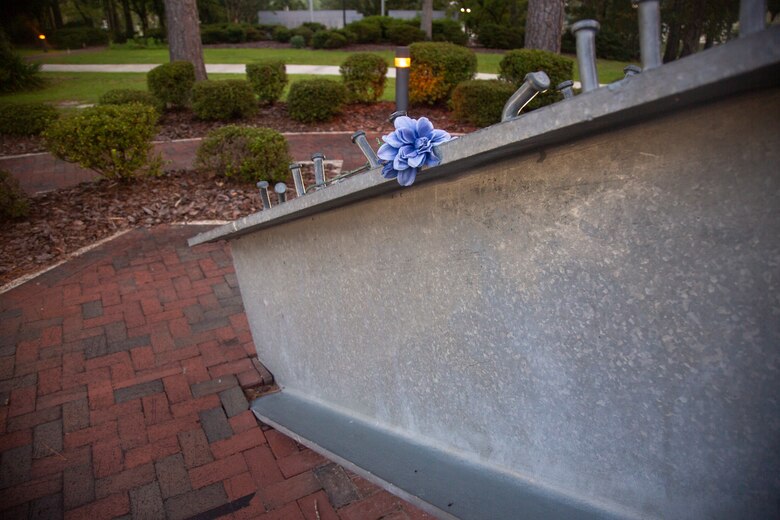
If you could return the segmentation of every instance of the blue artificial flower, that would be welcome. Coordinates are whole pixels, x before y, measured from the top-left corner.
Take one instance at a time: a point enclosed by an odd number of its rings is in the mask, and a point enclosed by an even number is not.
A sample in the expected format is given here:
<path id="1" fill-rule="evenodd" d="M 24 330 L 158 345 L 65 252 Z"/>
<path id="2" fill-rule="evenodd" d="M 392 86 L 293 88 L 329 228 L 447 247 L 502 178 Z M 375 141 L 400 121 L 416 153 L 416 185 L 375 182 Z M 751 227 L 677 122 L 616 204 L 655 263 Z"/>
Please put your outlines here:
<path id="1" fill-rule="evenodd" d="M 442 130 L 436 130 L 428 119 L 424 117 L 417 120 L 404 116 L 394 119 L 395 131 L 382 137 L 384 143 L 377 152 L 378 157 L 385 161 L 381 176 L 388 179 L 397 178 L 399 183 L 403 186 L 411 186 L 415 180 L 418 169 L 424 166 L 436 166 L 440 161 L 433 151 L 433 147 L 452 139 L 449 133 Z"/>

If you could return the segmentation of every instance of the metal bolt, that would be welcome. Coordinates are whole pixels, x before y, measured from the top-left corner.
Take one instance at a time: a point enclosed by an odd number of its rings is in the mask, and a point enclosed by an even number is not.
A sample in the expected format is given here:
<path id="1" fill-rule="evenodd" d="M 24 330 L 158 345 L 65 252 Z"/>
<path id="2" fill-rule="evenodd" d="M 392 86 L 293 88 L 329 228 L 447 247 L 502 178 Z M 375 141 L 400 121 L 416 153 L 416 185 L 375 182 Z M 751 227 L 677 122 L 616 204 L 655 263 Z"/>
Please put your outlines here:
<path id="1" fill-rule="evenodd" d="M 368 161 L 371 168 L 377 168 L 381 165 L 376 154 L 368 142 L 364 131 L 357 131 L 352 135 L 351 139 L 353 143 L 357 144 L 360 149 Z"/>
<path id="2" fill-rule="evenodd" d="M 266 181 L 261 181 L 256 184 L 260 191 L 260 196 L 262 203 L 264 209 L 270 209 L 271 205 L 268 191 L 269 183 Z"/>
<path id="3" fill-rule="evenodd" d="M 577 57 L 580 79 L 583 92 L 587 92 L 597 89 L 599 86 L 596 64 L 595 37 L 600 28 L 600 24 L 595 20 L 586 20 L 579 21 L 572 25 L 571 30 L 575 36 Z"/>
<path id="4" fill-rule="evenodd" d="M 302 177 L 301 166 L 299 163 L 292 163 L 288 166 L 291 171 L 297 196 L 300 197 L 305 195 L 305 188 Z"/>
<path id="5" fill-rule="evenodd" d="M 555 87 L 557 91 L 561 93 L 565 99 L 569 99 L 575 96 L 572 89 L 574 81 L 570 80 L 567 80 L 562 82 Z"/>
<path id="6" fill-rule="evenodd" d="M 767 4 L 766 0 L 741 0 L 740 5 L 740 17 L 739 21 L 740 31 L 740 38 L 763 30 L 766 28 L 766 20 Z"/>
<path id="7" fill-rule="evenodd" d="M 324 166 L 323 161 L 325 157 L 323 153 L 317 152 L 312 155 L 311 158 L 314 164 L 315 184 L 319 187 L 324 186 L 325 182 L 325 177 Z"/>
<path id="8" fill-rule="evenodd" d="M 642 68 L 636 65 L 630 64 L 623 68 L 625 78 L 636 75 L 640 74 L 642 72 Z"/>
<path id="9" fill-rule="evenodd" d="M 504 106 L 502 113 L 501 121 L 503 122 L 518 116 L 520 112 L 539 92 L 543 92 L 550 87 L 550 80 L 546 73 L 542 71 L 538 71 L 527 74 L 524 79 L 524 83 L 515 91 Z"/>
<path id="10" fill-rule="evenodd" d="M 407 111 L 403 110 L 399 110 L 394 112 L 389 116 L 389 120 L 392 124 L 396 118 L 403 116 L 408 116 Z"/>
<path id="11" fill-rule="evenodd" d="M 286 197 L 287 185 L 283 182 L 275 183 L 274 190 L 277 195 L 278 200 L 280 204 L 286 202 Z"/>
<path id="12" fill-rule="evenodd" d="M 658 67 L 662 64 L 661 56 L 660 25 L 660 11 L 659 0 L 639 0 L 638 9 L 639 30 L 640 42 L 640 51 L 643 70 L 649 70 Z"/>

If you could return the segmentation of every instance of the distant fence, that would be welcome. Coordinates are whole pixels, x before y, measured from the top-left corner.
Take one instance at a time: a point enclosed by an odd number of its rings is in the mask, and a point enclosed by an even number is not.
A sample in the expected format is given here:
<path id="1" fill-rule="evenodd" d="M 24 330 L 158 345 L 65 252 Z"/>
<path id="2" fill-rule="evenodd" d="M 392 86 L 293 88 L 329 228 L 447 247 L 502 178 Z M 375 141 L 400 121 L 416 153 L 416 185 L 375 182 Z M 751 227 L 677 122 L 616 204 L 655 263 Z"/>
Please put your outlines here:
<path id="1" fill-rule="evenodd" d="M 363 15 L 355 10 L 318 10 L 311 12 L 307 10 L 295 10 L 285 11 L 258 11 L 258 23 L 271 25 L 276 24 L 291 28 L 295 28 L 306 22 L 318 22 L 329 28 L 342 28 L 344 24 L 344 17 L 346 13 L 346 24 L 363 19 Z M 411 19 L 420 16 L 420 11 L 408 10 L 389 10 L 388 15 L 395 18 L 404 19 Z M 445 18 L 447 14 L 443 11 L 433 11 L 433 19 Z"/>

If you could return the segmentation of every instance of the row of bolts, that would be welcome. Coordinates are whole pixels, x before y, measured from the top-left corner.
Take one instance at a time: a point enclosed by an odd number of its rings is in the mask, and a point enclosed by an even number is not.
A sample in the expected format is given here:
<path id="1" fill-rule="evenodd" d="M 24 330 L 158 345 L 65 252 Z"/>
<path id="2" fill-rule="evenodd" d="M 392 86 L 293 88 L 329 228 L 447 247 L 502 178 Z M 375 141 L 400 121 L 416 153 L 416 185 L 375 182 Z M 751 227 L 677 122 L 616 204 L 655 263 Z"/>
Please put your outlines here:
<path id="1" fill-rule="evenodd" d="M 661 66 L 660 9 L 660 0 L 638 0 L 638 14 L 641 58 L 642 66 L 630 65 L 624 68 L 625 78 Z M 582 92 L 588 92 L 599 88 L 596 64 L 595 40 L 600 24 L 595 20 L 581 20 L 572 25 L 571 29 L 575 36 L 577 58 L 582 88 Z M 526 74 L 523 83 L 507 102 L 502 112 L 502 122 L 517 117 L 524 107 L 539 93 L 550 88 L 550 80 L 546 73 L 539 71 Z M 740 38 L 765 29 L 766 0 L 742 0 L 740 4 Z M 360 149 L 368 161 L 368 167 L 372 169 L 381 166 L 379 159 L 367 140 L 365 132 L 359 131 L 352 135 L 352 140 Z M 315 189 L 321 189 L 326 183 L 324 168 L 324 155 L 319 152 L 312 155 L 315 177 Z M 307 194 L 303 182 L 300 163 L 291 163 L 290 168 L 298 197 Z M 270 209 L 269 184 L 266 180 L 257 183 L 264 209 Z M 566 80 L 555 87 L 566 100 L 573 97 L 573 81 Z M 280 203 L 285 203 L 287 187 L 285 183 L 281 182 L 274 185 L 274 190 Z M 399 110 L 390 116 L 390 121 L 407 113 Z M 348 174 L 364 170 L 364 167 Z"/>

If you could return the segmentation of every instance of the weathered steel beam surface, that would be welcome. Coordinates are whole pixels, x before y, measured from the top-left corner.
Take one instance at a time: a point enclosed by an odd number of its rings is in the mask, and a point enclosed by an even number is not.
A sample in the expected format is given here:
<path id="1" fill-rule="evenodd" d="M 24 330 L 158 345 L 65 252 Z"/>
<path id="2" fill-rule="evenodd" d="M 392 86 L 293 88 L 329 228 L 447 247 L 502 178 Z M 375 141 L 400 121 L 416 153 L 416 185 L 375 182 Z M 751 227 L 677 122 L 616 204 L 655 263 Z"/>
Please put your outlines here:
<path id="1" fill-rule="evenodd" d="M 372 170 L 192 240 L 230 239 L 238 279 L 257 352 L 283 389 L 252 404 L 256 414 L 403 496 L 414 496 L 436 515 L 466 518 L 587 518 L 592 516 L 666 519 L 778 517 L 780 489 L 780 222 L 780 30 L 768 30 L 475 133 L 440 147 L 444 164 L 421 174 L 415 187 L 401 189 Z"/>

